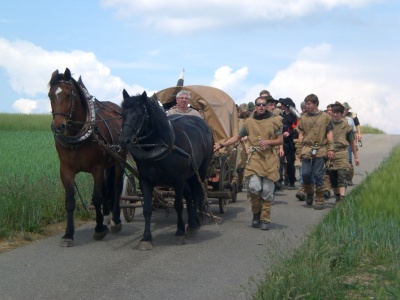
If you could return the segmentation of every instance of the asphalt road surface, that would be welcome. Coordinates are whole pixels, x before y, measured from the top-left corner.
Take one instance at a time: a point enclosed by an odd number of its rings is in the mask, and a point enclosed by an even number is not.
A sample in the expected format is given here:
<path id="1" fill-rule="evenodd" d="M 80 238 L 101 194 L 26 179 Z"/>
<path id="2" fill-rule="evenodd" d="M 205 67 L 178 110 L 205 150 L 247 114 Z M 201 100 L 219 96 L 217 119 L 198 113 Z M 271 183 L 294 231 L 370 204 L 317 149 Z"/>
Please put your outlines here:
<path id="1" fill-rule="evenodd" d="M 143 233 L 144 221 L 140 210 L 137 210 L 134 221 L 130 223 L 123 222 L 122 232 L 118 234 L 109 233 L 103 241 L 93 241 L 92 236 L 94 225 L 90 224 L 77 229 L 75 236 L 75 247 L 65 248 L 57 246 L 62 234 L 36 242 L 0 255 L 0 299 L 154 299 L 246 299 L 246 290 L 250 288 L 249 277 L 258 280 L 268 266 L 272 251 L 280 251 L 288 253 L 301 243 L 309 232 L 333 207 L 334 199 L 328 200 L 324 210 L 318 211 L 295 199 L 295 191 L 284 190 L 277 193 L 275 204 L 272 208 L 272 222 L 270 231 L 253 230 L 250 225 L 252 216 L 249 203 L 244 193 L 239 193 L 237 202 L 229 205 L 227 212 L 223 215 L 219 214 L 217 202 L 212 207 L 215 214 L 224 218 L 223 222 L 217 226 L 207 221 L 195 239 L 188 239 L 185 245 L 174 245 L 174 239 L 176 216 L 174 210 L 167 217 L 164 208 L 154 212 L 152 225 L 154 244 L 154 249 L 150 251 L 141 251 L 136 248 Z M 356 186 L 371 173 L 400 141 L 400 135 L 363 135 L 363 146 L 359 152 L 361 165 L 355 169 L 354 182 Z"/>

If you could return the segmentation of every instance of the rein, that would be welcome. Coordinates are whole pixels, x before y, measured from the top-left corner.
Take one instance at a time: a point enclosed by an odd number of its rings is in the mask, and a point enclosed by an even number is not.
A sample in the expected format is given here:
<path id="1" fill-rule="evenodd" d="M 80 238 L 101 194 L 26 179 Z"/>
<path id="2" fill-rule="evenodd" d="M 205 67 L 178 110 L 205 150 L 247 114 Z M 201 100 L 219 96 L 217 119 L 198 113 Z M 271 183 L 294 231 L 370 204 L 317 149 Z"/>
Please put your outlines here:
<path id="1" fill-rule="evenodd" d="M 140 140 L 141 141 L 151 136 L 156 130 L 153 128 L 143 135 L 139 136 L 145 127 L 146 129 L 149 120 L 149 116 L 146 105 L 143 105 L 144 111 L 143 116 L 137 129 L 132 125 L 130 123 L 126 122 L 122 124 L 122 128 L 126 126 L 130 127 L 134 132 L 131 137 L 132 144 L 130 147 L 130 151 L 132 152 L 132 156 L 140 160 L 154 160 L 156 161 L 161 159 L 168 155 L 174 148 L 169 145 L 164 140 L 160 139 L 160 143 L 146 144 L 140 144 Z M 155 149 L 147 151 L 142 148 L 150 148 L 154 147 Z M 170 128 L 172 134 L 174 129 Z M 174 133 L 173 138 L 174 140 Z"/>

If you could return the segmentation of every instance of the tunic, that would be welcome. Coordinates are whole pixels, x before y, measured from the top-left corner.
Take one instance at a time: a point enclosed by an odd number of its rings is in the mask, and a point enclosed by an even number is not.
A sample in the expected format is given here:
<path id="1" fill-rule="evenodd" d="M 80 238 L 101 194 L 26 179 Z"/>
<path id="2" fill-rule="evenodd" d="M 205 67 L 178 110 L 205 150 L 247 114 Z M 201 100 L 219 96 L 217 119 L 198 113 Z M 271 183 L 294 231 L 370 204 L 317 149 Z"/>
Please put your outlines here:
<path id="1" fill-rule="evenodd" d="M 258 145 L 260 138 L 264 140 L 275 140 L 277 136 L 282 134 L 281 128 L 282 128 L 282 116 L 271 116 L 271 117 L 259 120 L 255 119 L 252 117 L 247 119 L 239 133 L 240 136 L 248 136 L 248 142 L 254 150 L 249 155 L 248 162 L 245 171 L 244 176 L 247 177 L 254 174 L 260 177 L 265 177 L 275 182 L 279 180 L 279 159 L 274 146 L 269 146 L 264 149 L 260 149 Z"/>
<path id="2" fill-rule="evenodd" d="M 339 122 L 332 122 L 334 127 L 333 129 L 334 141 L 334 147 L 335 157 L 331 159 L 331 163 L 330 170 L 349 169 L 350 165 L 348 158 L 348 149 L 349 145 L 354 139 L 354 134 L 353 130 L 346 121 L 343 120 Z"/>
<path id="3" fill-rule="evenodd" d="M 331 117 L 326 113 L 321 111 L 316 114 L 307 113 L 301 116 L 298 126 L 298 130 L 303 132 L 303 138 L 301 144 L 301 150 L 300 157 L 303 158 L 309 159 L 313 158 L 312 153 L 313 148 L 317 149 L 315 157 L 327 157 L 328 146 L 331 147 L 331 146 L 327 138 L 327 132 L 333 129 L 332 128 Z"/>

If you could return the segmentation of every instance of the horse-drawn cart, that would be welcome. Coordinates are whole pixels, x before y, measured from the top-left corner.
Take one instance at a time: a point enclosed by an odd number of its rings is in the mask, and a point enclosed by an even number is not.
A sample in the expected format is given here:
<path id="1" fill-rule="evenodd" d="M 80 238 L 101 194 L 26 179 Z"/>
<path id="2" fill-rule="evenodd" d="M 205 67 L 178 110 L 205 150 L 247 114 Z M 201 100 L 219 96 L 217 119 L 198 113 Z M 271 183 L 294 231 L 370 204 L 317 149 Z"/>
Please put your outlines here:
<path id="1" fill-rule="evenodd" d="M 168 88 L 156 93 L 158 99 L 164 107 L 167 110 L 176 104 L 175 99 L 177 93 L 183 89 L 189 91 L 191 95 L 190 106 L 197 110 L 203 115 L 205 120 L 212 130 L 214 142 L 222 142 L 238 132 L 237 112 L 235 104 L 231 97 L 221 90 L 207 86 L 194 85 L 192 86 L 179 86 Z M 234 145 L 214 154 L 209 171 L 208 181 L 204 184 L 207 188 L 207 198 L 211 201 L 218 198 L 219 209 L 221 213 L 225 213 L 230 201 L 236 202 L 238 189 L 236 174 L 237 146 Z M 135 209 L 142 206 L 142 196 L 137 185 L 137 180 L 138 176 L 134 160 L 129 154 L 126 161 L 128 171 L 124 181 L 120 204 L 125 220 L 128 222 L 132 221 L 135 213 Z M 174 191 L 170 189 L 160 188 L 155 188 L 153 194 L 153 207 L 173 208 L 174 200 Z"/>

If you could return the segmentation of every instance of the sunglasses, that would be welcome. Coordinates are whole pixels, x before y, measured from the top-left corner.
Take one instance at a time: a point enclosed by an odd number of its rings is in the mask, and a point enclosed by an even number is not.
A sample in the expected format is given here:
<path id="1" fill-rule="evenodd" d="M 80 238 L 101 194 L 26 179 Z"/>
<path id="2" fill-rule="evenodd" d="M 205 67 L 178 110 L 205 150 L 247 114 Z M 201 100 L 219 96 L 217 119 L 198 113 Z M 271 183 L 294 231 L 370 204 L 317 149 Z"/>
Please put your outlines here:
<path id="1" fill-rule="evenodd" d="M 263 106 L 264 107 L 268 105 L 265 103 L 257 103 L 254 105 L 259 106 Z"/>

